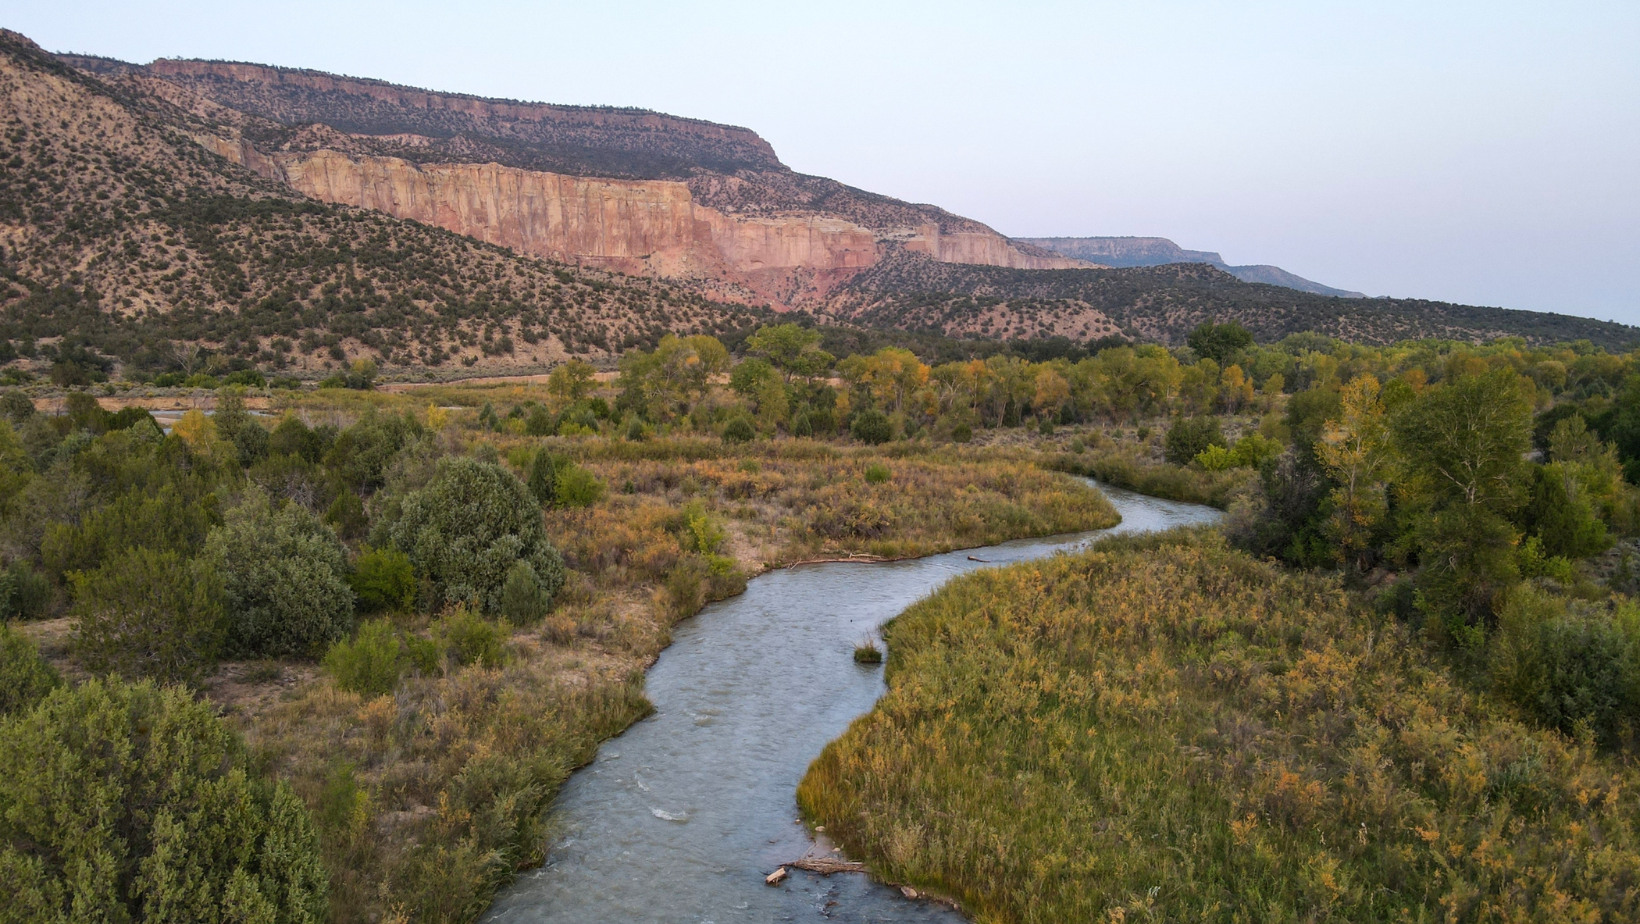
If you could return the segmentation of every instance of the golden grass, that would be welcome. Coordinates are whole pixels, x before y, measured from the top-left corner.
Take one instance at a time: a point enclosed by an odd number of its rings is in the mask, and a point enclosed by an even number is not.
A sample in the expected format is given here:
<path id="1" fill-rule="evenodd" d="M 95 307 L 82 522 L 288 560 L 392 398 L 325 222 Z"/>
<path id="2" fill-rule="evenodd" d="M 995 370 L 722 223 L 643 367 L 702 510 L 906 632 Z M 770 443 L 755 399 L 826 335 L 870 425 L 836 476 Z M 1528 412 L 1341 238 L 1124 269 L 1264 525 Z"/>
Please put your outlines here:
<path id="1" fill-rule="evenodd" d="M 1580 742 L 1529 727 L 1459 682 L 1400 627 L 1355 607 L 1334 579 L 1288 572 L 1229 549 L 1214 533 L 1107 542 L 1093 551 L 966 576 L 910 609 L 887 627 L 889 693 L 814 763 L 797 793 L 806 816 L 885 877 L 957 896 L 981 922 L 1157 921 L 1627 921 L 1640 914 L 1640 857 L 1636 770 Z"/>

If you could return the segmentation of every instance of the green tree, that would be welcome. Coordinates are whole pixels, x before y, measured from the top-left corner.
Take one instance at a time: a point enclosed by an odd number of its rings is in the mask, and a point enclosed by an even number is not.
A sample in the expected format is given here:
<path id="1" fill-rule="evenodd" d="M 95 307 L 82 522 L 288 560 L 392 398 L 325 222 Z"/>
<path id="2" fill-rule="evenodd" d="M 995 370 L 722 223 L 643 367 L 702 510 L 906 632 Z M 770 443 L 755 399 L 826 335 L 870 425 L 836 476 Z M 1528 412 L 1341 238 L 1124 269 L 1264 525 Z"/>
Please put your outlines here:
<path id="1" fill-rule="evenodd" d="M 1253 346 L 1254 338 L 1238 321 L 1230 321 L 1223 324 L 1205 322 L 1195 328 L 1188 337 L 1187 342 L 1199 357 L 1211 359 L 1222 367 L 1237 352 Z"/>
<path id="2" fill-rule="evenodd" d="M 288 502 L 276 510 L 265 493 L 254 489 L 207 538 L 203 555 L 222 579 L 228 618 L 227 650 L 243 656 L 313 656 L 349 631 L 355 600 L 348 584 L 345 551 L 333 532 L 299 505 Z"/>
<path id="3" fill-rule="evenodd" d="M 746 340 L 747 349 L 755 354 L 766 358 L 789 379 L 794 376 L 810 377 L 825 371 L 835 358 L 818 347 L 822 338 L 820 332 L 792 323 L 762 327 Z"/>
<path id="4" fill-rule="evenodd" d="M 490 613 L 498 610 L 508 573 L 519 560 L 529 562 L 544 593 L 550 598 L 562 585 L 564 578 L 563 560 L 546 538 L 539 503 L 516 476 L 496 464 L 460 457 L 442 460 L 432 481 L 424 488 L 404 498 L 401 515 L 390 531 L 393 545 L 408 555 L 417 573 L 429 583 L 432 597 L 423 603 L 433 609 L 473 601 Z"/>
<path id="5" fill-rule="evenodd" d="M 197 683 L 215 663 L 226 634 L 221 583 L 208 563 L 187 560 L 173 551 L 136 548 L 113 558 L 94 571 L 73 574 L 74 615 L 77 620 L 73 648 L 76 659 L 94 674 L 116 672 L 130 679 L 151 678 L 161 682 Z"/>
<path id="6" fill-rule="evenodd" d="M 1401 487 L 1407 502 L 1403 508 L 1408 535 L 1421 560 L 1419 579 L 1427 613 L 1443 618 L 1461 643 L 1479 643 L 1476 628 L 1489 620 L 1501 594 L 1519 578 L 1513 550 L 1520 537 L 1510 520 L 1524 502 L 1531 479 L 1524 453 L 1530 448 L 1534 386 L 1508 368 L 1456 377 L 1402 407 L 1392 420 L 1393 441 L 1407 477 Z"/>
<path id="7" fill-rule="evenodd" d="M 868 408 L 855 415 L 850 425 L 850 432 L 854 438 L 868 444 L 877 445 L 889 442 L 893 437 L 893 425 L 885 414 L 873 408 Z"/>
<path id="8" fill-rule="evenodd" d="M 1181 417 L 1175 420 L 1164 437 L 1164 457 L 1170 462 L 1181 465 L 1188 464 L 1211 446 L 1226 447 L 1226 442 L 1216 417 L 1201 416 L 1197 417 Z"/>
<path id="9" fill-rule="evenodd" d="M 590 364 L 580 360 L 572 359 L 567 362 L 554 368 L 548 377 L 547 386 L 548 394 L 556 410 L 560 411 L 585 399 L 590 393 L 595 384 L 595 369 Z"/>
<path id="10" fill-rule="evenodd" d="M 304 805 L 285 783 L 266 783 L 247 774 L 242 747 L 207 702 L 195 700 L 182 688 L 92 680 L 73 688 L 58 688 L 30 711 L 0 723 L 0 881 L 5 883 L 0 919 L 21 922 L 165 922 L 313 924 L 327 919 L 327 882 L 318 839 Z"/>
<path id="11" fill-rule="evenodd" d="M 520 560 L 508 571 L 500 597 L 500 613 L 515 625 L 523 626 L 535 623 L 545 616 L 551 606 L 552 594 L 537 577 L 533 567 L 528 561 Z"/>
<path id="12" fill-rule="evenodd" d="M 552 454 L 543 449 L 537 452 L 531 462 L 527 477 L 526 484 L 531 494 L 541 506 L 550 508 L 556 505 L 557 483 L 557 464 Z"/>

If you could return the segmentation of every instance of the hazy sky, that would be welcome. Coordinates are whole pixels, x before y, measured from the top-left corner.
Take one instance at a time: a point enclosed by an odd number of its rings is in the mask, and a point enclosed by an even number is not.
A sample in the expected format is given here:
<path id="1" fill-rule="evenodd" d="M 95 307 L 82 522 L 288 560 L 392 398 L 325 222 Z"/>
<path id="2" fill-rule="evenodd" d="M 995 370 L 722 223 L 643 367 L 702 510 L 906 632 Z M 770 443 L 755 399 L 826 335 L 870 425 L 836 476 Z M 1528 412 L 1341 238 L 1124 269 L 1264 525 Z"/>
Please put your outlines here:
<path id="1" fill-rule="evenodd" d="M 550 102 L 638 106 L 751 127 L 768 139 L 788 166 L 896 197 L 939 204 L 1016 236 L 1135 234 L 1169 236 L 1184 247 L 1220 251 L 1230 263 L 1272 263 L 1327 284 L 1369 292 L 1568 312 L 1640 324 L 1640 1 L 1611 2 L 1003 3 L 651 3 L 365 2 L 293 0 L 272 5 L 199 2 L 0 0 L 0 22 L 52 50 L 95 53 L 144 63 L 162 55 L 245 60 L 375 77 L 422 87 Z"/>

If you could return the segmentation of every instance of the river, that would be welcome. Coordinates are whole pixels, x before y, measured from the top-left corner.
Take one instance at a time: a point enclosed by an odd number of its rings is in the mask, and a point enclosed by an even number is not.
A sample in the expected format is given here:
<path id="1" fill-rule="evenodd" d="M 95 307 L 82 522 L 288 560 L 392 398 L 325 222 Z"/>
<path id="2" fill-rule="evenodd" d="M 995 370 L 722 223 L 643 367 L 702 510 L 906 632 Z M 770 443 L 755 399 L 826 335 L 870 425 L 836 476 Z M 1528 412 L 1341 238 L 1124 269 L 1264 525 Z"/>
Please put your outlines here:
<path id="1" fill-rule="evenodd" d="M 646 676 L 646 692 L 656 712 L 602 746 L 594 762 L 567 781 L 554 807 L 554 830 L 546 866 L 526 873 L 501 893 L 484 920 L 497 924 L 521 922 L 716 924 L 723 922 L 961 922 L 962 916 L 937 904 L 911 900 L 861 874 L 815 875 L 796 870 L 776 888 L 763 884 L 766 873 L 818 848 L 798 820 L 794 791 L 811 760 L 885 692 L 881 666 L 854 664 L 852 649 L 888 620 L 953 577 L 981 568 L 1040 558 L 1112 534 L 1142 532 L 1213 521 L 1221 514 L 1212 509 L 1101 487 L 1124 519 L 1111 530 L 1027 540 L 891 563 L 818 564 L 774 571 L 751 579 L 745 594 L 710 605 L 675 628 L 672 642 Z"/>

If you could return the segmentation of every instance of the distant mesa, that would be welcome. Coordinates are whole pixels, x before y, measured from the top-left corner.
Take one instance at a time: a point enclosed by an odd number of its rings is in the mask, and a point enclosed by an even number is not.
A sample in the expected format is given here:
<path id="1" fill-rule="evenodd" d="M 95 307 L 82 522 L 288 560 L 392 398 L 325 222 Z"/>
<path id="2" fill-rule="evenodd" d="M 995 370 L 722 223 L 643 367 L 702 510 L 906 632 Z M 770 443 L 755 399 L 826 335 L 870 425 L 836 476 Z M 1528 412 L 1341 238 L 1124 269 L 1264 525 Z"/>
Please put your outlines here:
<path id="1" fill-rule="evenodd" d="M 1131 267 L 1154 266 L 1176 263 L 1208 263 L 1245 282 L 1275 285 L 1315 294 L 1348 298 L 1365 298 L 1364 293 L 1339 289 L 1309 280 L 1272 265 L 1227 265 L 1218 252 L 1186 250 L 1167 238 L 1122 236 L 1118 237 L 1075 237 L 1021 238 L 1016 241 L 1032 244 L 1073 258 L 1112 267 Z"/>

